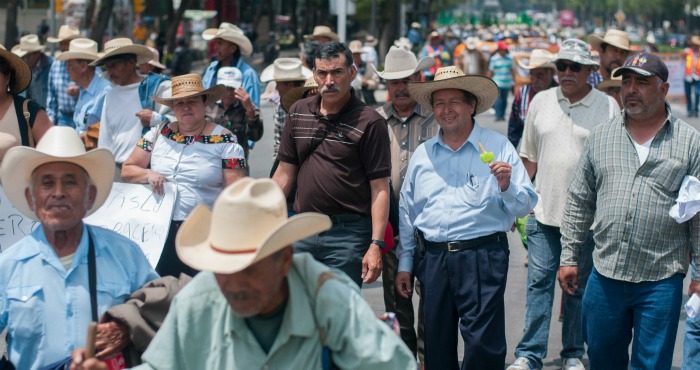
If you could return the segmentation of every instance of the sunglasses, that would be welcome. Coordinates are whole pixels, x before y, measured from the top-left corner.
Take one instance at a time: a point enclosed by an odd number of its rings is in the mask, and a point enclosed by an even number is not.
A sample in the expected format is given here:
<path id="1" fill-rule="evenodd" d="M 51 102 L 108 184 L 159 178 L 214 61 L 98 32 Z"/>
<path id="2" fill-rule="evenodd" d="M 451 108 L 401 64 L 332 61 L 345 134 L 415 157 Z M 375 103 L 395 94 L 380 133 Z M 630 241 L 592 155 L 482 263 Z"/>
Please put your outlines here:
<path id="1" fill-rule="evenodd" d="M 576 73 L 580 72 L 583 66 L 582 64 L 576 63 L 565 63 L 561 61 L 556 61 L 555 64 L 558 71 L 563 72 L 568 68 L 573 72 Z"/>

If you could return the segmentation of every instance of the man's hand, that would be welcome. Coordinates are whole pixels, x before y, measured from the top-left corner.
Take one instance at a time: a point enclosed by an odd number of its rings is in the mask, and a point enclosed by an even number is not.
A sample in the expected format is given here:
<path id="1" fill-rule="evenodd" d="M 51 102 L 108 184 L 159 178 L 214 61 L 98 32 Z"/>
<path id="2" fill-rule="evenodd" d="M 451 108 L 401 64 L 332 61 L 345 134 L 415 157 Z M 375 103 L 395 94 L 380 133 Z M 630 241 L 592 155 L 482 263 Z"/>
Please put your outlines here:
<path id="1" fill-rule="evenodd" d="M 562 289 L 566 294 L 573 295 L 578 287 L 578 283 L 577 279 L 578 269 L 576 266 L 560 266 L 557 276 L 559 282 Z"/>
<path id="2" fill-rule="evenodd" d="M 248 112 L 254 112 L 255 108 L 254 104 L 251 101 L 249 94 L 242 87 L 238 87 L 234 92 L 236 99 L 240 101 L 242 105 L 245 109 L 248 116 L 249 116 L 253 114 Z"/>
<path id="3" fill-rule="evenodd" d="M 412 281 L 411 274 L 407 272 L 398 272 L 395 277 L 395 287 L 397 292 L 404 298 L 409 299 L 412 293 Z"/>
<path id="4" fill-rule="evenodd" d="M 151 185 L 153 192 L 158 195 L 164 195 L 164 184 L 166 181 L 164 177 L 155 171 L 151 170 L 147 177 L 148 184 Z"/>
<path id="5" fill-rule="evenodd" d="M 139 119 L 143 127 L 150 127 L 150 122 L 152 118 L 152 110 L 148 109 L 142 109 L 136 113 L 136 115 Z"/>
<path id="6" fill-rule="evenodd" d="M 116 322 L 112 322 L 99 323 L 97 327 L 97 332 L 95 340 L 95 347 L 97 352 L 96 356 L 100 358 L 109 357 L 119 352 L 126 347 L 130 340 L 128 329 L 124 326 Z"/>
<path id="7" fill-rule="evenodd" d="M 80 91 L 78 86 L 75 85 L 67 87 L 66 92 L 68 96 L 74 97 L 78 97 Z"/>
<path id="8" fill-rule="evenodd" d="M 491 173 L 496 177 L 500 190 L 504 192 L 509 188 L 512 170 L 510 163 L 494 161 L 488 164 L 491 169 Z"/>
<path id="9" fill-rule="evenodd" d="M 369 248 L 362 261 L 362 274 L 363 282 L 367 284 L 373 283 L 380 276 L 382 268 L 381 249 L 375 244 L 370 244 Z"/>
<path id="10" fill-rule="evenodd" d="M 693 293 L 697 293 L 699 297 L 700 295 L 700 281 L 696 281 L 692 280 L 691 281 L 688 292 L 688 296 L 692 296 Z"/>
<path id="11" fill-rule="evenodd" d="M 95 358 L 85 359 L 85 350 L 81 348 L 77 348 L 72 352 L 71 357 L 72 362 L 69 370 L 108 370 L 107 366 L 104 362 L 100 361 Z"/>

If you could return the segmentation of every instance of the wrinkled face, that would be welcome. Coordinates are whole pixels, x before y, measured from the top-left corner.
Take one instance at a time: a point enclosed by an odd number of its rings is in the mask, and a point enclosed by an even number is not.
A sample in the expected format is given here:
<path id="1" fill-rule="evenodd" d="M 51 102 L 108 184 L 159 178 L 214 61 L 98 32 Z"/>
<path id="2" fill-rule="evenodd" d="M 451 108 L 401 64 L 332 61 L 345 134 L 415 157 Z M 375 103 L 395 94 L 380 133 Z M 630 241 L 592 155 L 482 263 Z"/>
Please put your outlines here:
<path id="1" fill-rule="evenodd" d="M 432 104 L 435 117 L 439 125 L 444 132 L 454 132 L 464 130 L 467 126 L 471 124 L 471 117 L 476 108 L 476 102 L 467 102 L 463 91 L 458 89 L 444 89 L 433 92 L 433 100 Z"/>
<path id="2" fill-rule="evenodd" d="M 287 247 L 286 249 L 267 257 L 239 272 L 231 274 L 214 274 L 221 291 L 235 314 L 240 317 L 247 318 L 271 313 L 284 301 L 286 288 L 288 289 L 286 276 L 291 266 L 293 253 L 291 247 Z"/>
<path id="3" fill-rule="evenodd" d="M 276 88 L 278 92 L 280 97 L 284 96 L 287 92 L 293 88 L 301 86 L 303 86 L 304 82 L 305 81 L 276 81 Z"/>
<path id="4" fill-rule="evenodd" d="M 237 45 L 229 41 L 218 38 L 214 39 L 214 55 L 216 59 L 220 62 L 224 62 L 230 60 L 233 56 L 238 47 Z"/>
<path id="5" fill-rule="evenodd" d="M 392 102 L 397 109 L 402 111 L 413 107 L 416 103 L 414 99 L 410 95 L 408 87 L 409 82 L 420 82 L 420 71 L 410 76 L 402 79 L 392 80 L 386 80 L 388 93 Z"/>
<path id="6" fill-rule="evenodd" d="M 606 44 L 605 51 L 601 51 L 600 55 L 600 59 L 601 65 L 609 74 L 615 69 L 623 65 L 628 55 L 628 51 L 618 48 L 609 44 Z"/>
<path id="7" fill-rule="evenodd" d="M 179 127 L 186 129 L 199 125 L 205 121 L 205 116 L 206 106 L 203 100 L 203 96 L 194 96 L 181 99 L 173 100 L 172 107 L 178 122 Z"/>
<path id="8" fill-rule="evenodd" d="M 80 166 L 66 162 L 54 162 L 45 164 L 36 168 L 31 176 L 30 186 L 25 189 L 25 196 L 30 209 L 34 211 L 42 225 L 48 231 L 65 231 L 80 225 L 87 212 L 94 205 L 97 189 L 89 181 L 86 173 Z"/>
<path id="9" fill-rule="evenodd" d="M 532 87 L 535 92 L 539 92 L 548 89 L 551 85 L 554 72 L 553 68 L 536 68 L 530 71 L 530 79 Z"/>
<path id="10" fill-rule="evenodd" d="M 88 67 L 88 62 L 81 60 L 67 60 L 66 63 L 66 69 L 69 73 L 70 81 L 77 82 L 80 77 L 85 73 Z"/>
<path id="11" fill-rule="evenodd" d="M 356 75 L 356 70 L 354 66 L 348 67 L 346 61 L 344 54 L 340 54 L 329 60 L 316 59 L 315 64 L 314 75 L 324 102 L 333 104 L 339 102 L 349 94 L 351 83 Z"/>
<path id="12" fill-rule="evenodd" d="M 588 88 L 587 80 L 592 70 L 591 66 L 584 65 L 568 60 L 557 60 L 556 64 L 560 86 L 564 96 L 568 98 L 577 96 L 584 93 Z"/>
<path id="13" fill-rule="evenodd" d="M 664 109 L 664 100 L 668 91 L 669 85 L 667 82 L 662 82 L 659 78 L 654 76 L 646 77 L 630 71 L 624 71 L 622 77 L 621 95 L 625 111 L 627 116 L 636 119 L 641 119 L 649 117 L 657 113 L 659 109 Z"/>
<path id="14" fill-rule="evenodd" d="M 135 71 L 136 64 L 134 60 L 117 60 L 113 61 L 109 61 L 103 64 L 103 69 L 105 69 L 110 80 L 114 84 L 119 86 L 123 86 L 128 85 L 132 78 Z"/>

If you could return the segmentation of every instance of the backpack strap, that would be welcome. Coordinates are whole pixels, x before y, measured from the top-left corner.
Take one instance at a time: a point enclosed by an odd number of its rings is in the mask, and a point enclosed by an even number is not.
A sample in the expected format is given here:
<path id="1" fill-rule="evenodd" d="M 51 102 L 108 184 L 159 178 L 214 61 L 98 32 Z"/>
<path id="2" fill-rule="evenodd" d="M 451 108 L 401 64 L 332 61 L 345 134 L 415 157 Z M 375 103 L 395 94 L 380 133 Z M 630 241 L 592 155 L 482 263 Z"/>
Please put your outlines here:
<path id="1" fill-rule="evenodd" d="M 33 134 L 30 123 L 30 113 L 28 108 L 28 104 L 30 100 L 31 99 L 25 99 L 23 103 L 23 113 L 27 129 L 27 134 L 29 142 L 29 147 L 35 147 L 35 144 Z"/>

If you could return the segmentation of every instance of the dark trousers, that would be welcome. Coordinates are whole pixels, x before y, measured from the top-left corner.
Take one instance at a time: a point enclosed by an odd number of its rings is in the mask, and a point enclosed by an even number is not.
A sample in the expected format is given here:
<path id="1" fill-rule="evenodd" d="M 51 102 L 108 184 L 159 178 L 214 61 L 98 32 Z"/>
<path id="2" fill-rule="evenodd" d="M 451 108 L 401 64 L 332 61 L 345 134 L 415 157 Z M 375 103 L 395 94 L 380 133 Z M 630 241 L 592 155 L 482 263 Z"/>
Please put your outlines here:
<path id="1" fill-rule="evenodd" d="M 506 346 L 504 304 L 504 293 L 506 284 L 509 259 L 508 243 L 506 238 L 502 238 L 498 241 L 490 242 L 476 248 L 452 252 L 429 248 L 417 267 L 417 276 L 420 281 L 425 305 L 424 309 L 425 331 L 425 370 L 453 370 L 459 368 L 457 351 L 458 343 L 456 328 L 458 324 L 464 343 L 464 355 L 461 370 L 476 369 L 482 370 L 503 369 L 506 355 Z"/>
<path id="2" fill-rule="evenodd" d="M 192 268 L 182 262 L 178 256 L 175 249 L 175 239 L 177 232 L 183 221 L 171 221 L 171 222 L 166 241 L 160 258 L 156 267 L 156 271 L 161 277 L 170 276 L 179 277 L 182 272 L 190 276 L 195 276 L 199 271 Z"/>

